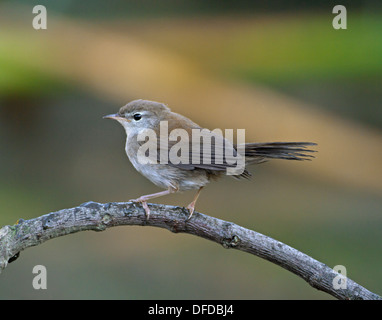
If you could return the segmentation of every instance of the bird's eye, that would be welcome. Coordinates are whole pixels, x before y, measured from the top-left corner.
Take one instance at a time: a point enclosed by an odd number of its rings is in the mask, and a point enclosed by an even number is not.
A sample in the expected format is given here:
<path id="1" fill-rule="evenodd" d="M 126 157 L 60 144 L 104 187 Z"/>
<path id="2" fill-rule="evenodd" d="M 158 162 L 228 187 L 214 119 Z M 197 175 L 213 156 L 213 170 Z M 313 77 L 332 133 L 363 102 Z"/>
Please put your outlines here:
<path id="1" fill-rule="evenodd" d="M 139 121 L 142 117 L 143 116 L 139 113 L 137 113 L 133 115 L 133 117 L 135 121 Z"/>

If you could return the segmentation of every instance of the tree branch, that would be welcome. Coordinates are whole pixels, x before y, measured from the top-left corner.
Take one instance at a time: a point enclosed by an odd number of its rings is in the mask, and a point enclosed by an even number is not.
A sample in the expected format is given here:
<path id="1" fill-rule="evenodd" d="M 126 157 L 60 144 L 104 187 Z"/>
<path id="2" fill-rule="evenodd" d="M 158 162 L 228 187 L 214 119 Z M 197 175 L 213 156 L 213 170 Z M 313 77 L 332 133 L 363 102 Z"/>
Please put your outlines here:
<path id="1" fill-rule="evenodd" d="M 334 278 L 338 279 L 341 275 L 326 265 L 295 249 L 283 243 L 251 230 L 242 227 L 235 224 L 195 212 L 191 220 L 185 221 L 189 213 L 185 208 L 155 204 L 150 204 L 150 219 L 146 220 L 145 212 L 139 204 L 129 202 L 125 203 L 112 203 L 102 204 L 94 202 L 87 202 L 77 207 L 65 209 L 28 220 L 20 220 L 16 225 L 0 228 L 0 271 L 18 256 L 19 252 L 29 247 L 38 245 L 50 239 L 81 231 L 91 230 L 102 231 L 110 227 L 125 225 L 134 225 L 151 226 L 165 228 L 176 233 L 180 232 L 192 234 L 219 243 L 225 248 L 232 248 L 247 252 L 268 260 L 292 272 L 307 281 L 312 287 L 326 292 L 339 299 L 382 299 L 382 297 L 369 291 L 348 278 L 346 280 L 346 288 L 335 289 L 333 285 Z"/>

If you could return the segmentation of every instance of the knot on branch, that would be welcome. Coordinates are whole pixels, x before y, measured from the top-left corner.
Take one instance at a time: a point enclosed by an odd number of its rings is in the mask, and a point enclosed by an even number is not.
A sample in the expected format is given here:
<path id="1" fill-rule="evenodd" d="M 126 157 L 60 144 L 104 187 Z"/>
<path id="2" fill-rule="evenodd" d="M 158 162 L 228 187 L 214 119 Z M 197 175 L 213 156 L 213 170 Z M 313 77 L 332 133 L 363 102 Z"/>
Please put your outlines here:
<path id="1" fill-rule="evenodd" d="M 223 238 L 222 243 L 223 247 L 227 249 L 232 248 L 233 248 L 237 247 L 240 243 L 240 238 L 236 235 L 234 235 L 228 238 Z"/>

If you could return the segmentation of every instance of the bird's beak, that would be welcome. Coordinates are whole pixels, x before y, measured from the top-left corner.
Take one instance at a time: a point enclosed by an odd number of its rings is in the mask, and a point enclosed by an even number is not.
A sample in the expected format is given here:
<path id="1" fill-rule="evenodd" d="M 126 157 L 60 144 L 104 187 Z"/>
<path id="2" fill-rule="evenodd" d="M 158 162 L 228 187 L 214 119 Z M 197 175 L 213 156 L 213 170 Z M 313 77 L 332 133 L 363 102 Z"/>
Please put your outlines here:
<path id="1" fill-rule="evenodd" d="M 111 119 L 119 121 L 124 120 L 126 120 L 126 118 L 121 117 L 117 114 L 109 114 L 111 115 L 107 115 L 102 118 L 105 119 Z"/>

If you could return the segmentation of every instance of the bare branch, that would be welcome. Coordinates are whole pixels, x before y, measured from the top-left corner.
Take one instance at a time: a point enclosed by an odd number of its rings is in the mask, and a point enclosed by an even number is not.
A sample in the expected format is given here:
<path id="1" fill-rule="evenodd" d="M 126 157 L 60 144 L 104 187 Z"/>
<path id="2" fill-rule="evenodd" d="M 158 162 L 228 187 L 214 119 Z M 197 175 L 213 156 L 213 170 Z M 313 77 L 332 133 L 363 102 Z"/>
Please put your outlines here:
<path id="1" fill-rule="evenodd" d="M 229 222 L 195 212 L 191 220 L 185 221 L 189 213 L 185 208 L 155 204 L 150 204 L 150 219 L 146 220 L 145 212 L 139 204 L 129 202 L 125 203 L 112 203 L 102 204 L 94 202 L 87 202 L 77 207 L 65 209 L 28 220 L 21 220 L 18 224 L 11 226 L 6 226 L 0 229 L 0 271 L 6 267 L 8 263 L 15 259 L 21 251 L 29 247 L 38 245 L 50 239 L 81 231 L 91 230 L 96 231 L 102 231 L 110 227 L 125 225 L 135 225 L 161 227 L 176 233 L 181 232 L 195 235 L 211 240 L 220 244 L 225 248 L 232 248 L 247 252 L 268 260 L 292 272 L 307 281 L 312 287 L 326 292 L 339 299 L 382 299 L 380 296 L 371 292 L 348 278 L 346 280 L 346 289 L 334 289 L 333 280 L 341 275 L 326 265 L 295 249 L 283 243 L 264 235 Z"/>

